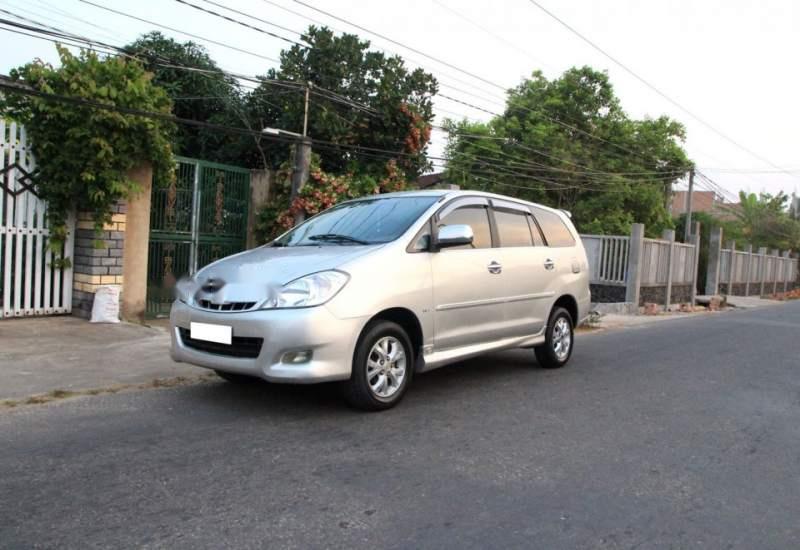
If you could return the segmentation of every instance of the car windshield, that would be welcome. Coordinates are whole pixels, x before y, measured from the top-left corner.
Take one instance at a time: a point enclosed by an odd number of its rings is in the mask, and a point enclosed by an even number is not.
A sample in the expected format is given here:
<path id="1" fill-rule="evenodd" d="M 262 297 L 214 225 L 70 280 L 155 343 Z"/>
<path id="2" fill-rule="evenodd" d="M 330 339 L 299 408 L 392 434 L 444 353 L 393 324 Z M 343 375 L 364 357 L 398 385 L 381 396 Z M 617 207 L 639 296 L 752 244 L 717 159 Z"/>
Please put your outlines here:
<path id="1" fill-rule="evenodd" d="M 378 244 L 393 241 L 403 234 L 416 219 L 440 197 L 434 196 L 396 196 L 392 197 L 359 200 L 340 204 L 314 217 L 298 227 L 273 241 L 272 246 L 346 245 Z"/>

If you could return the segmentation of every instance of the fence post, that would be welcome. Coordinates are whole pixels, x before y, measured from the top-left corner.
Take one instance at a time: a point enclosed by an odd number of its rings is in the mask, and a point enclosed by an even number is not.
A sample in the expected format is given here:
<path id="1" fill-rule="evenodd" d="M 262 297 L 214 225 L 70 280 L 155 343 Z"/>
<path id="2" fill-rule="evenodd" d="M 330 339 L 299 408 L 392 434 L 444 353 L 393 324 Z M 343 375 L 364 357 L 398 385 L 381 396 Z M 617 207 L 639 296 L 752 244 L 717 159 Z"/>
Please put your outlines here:
<path id="1" fill-rule="evenodd" d="M 665 229 L 662 233 L 662 240 L 669 241 L 667 260 L 667 275 L 664 310 L 668 312 L 671 302 L 671 294 L 673 275 L 672 265 L 674 256 L 675 242 L 675 230 Z"/>
<path id="2" fill-rule="evenodd" d="M 783 264 L 780 260 L 780 253 L 779 249 L 773 249 L 771 252 L 771 267 L 772 265 L 771 275 L 773 284 L 772 293 L 773 295 L 777 293 L 777 285 L 779 268 L 779 264 Z"/>
<path id="3" fill-rule="evenodd" d="M 745 292 L 744 296 L 749 296 L 750 282 L 751 278 L 752 264 L 753 259 L 752 244 L 748 244 L 746 248 L 747 258 L 747 264 L 745 272 Z"/>
<path id="4" fill-rule="evenodd" d="M 644 232 L 644 225 L 636 223 L 632 224 L 629 249 L 628 265 L 626 287 L 626 302 L 633 303 L 636 309 L 639 305 L 641 276 Z"/>
<path id="5" fill-rule="evenodd" d="M 734 295 L 733 288 L 734 283 L 735 279 L 736 267 L 736 241 L 732 239 L 729 243 L 730 255 L 728 281 L 727 295 Z"/>
<path id="6" fill-rule="evenodd" d="M 782 270 L 783 288 L 783 292 L 787 293 L 788 281 L 790 277 L 791 270 L 790 251 L 787 250 L 782 253 L 782 258 L 781 262 Z"/>
<path id="7" fill-rule="evenodd" d="M 764 297 L 764 290 L 766 274 L 766 269 L 767 247 L 760 247 L 758 250 L 758 255 L 761 256 L 759 264 L 759 274 L 760 284 L 759 297 Z"/>
<path id="8" fill-rule="evenodd" d="M 700 222 L 694 222 L 694 231 L 691 238 L 692 243 L 695 247 L 693 251 L 693 274 L 690 301 L 691 306 L 694 307 L 697 293 L 697 284 L 699 268 L 699 264 L 700 242 L 701 236 L 700 234 L 701 226 Z"/>
<path id="9" fill-rule="evenodd" d="M 709 244 L 709 248 L 707 272 L 707 276 L 705 290 L 705 295 L 717 295 L 719 288 L 719 284 L 723 231 L 721 227 L 716 227 L 711 229 Z"/>

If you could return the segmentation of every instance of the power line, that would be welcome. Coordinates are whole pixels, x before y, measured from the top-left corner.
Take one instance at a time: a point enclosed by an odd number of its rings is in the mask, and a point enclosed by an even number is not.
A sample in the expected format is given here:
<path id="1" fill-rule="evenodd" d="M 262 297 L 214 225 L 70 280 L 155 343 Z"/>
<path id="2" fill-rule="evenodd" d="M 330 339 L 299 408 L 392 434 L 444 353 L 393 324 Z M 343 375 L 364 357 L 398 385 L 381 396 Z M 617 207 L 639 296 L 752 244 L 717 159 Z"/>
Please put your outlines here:
<path id="1" fill-rule="evenodd" d="M 327 90 L 328 94 L 332 95 L 333 97 L 323 94 L 320 95 L 328 100 L 339 101 L 351 107 L 354 107 L 352 100 L 339 95 L 334 92 Z M 512 146 L 518 146 L 535 152 L 539 154 L 581 167 L 582 166 L 565 159 L 558 159 L 558 158 L 543 152 L 530 149 L 520 144 L 512 144 Z M 540 171 L 563 172 L 572 172 L 574 176 L 574 171 L 569 171 L 548 166 L 540 163 L 536 163 L 540 168 L 537 169 Z M 500 152 L 504 155 L 521 161 L 522 165 L 530 168 L 530 161 L 522 161 L 517 157 L 510 156 L 506 153 Z M 617 175 L 624 176 L 627 174 L 618 174 L 609 172 L 604 175 Z M 253 81 L 261 83 L 264 79 L 258 79 Z M 287 83 L 296 86 L 298 85 L 295 83 Z M 675 179 L 674 176 L 670 176 L 669 179 Z M 188 68 L 182 66 L 176 68 Z M 587 167 L 583 167 L 588 170 L 592 170 Z M 211 73 L 218 71 L 207 71 Z M 242 75 L 236 75 L 240 77 Z"/>
<path id="2" fill-rule="evenodd" d="M 641 76 L 590 39 L 581 33 L 565 21 L 543 6 L 536 0 L 529 0 L 531 3 L 560 24 L 568 30 L 628 73 L 650 89 L 669 102 L 727 141 L 756 158 L 793 177 L 797 177 L 796 175 L 789 172 L 762 156 L 756 153 L 725 134 L 669 96 L 653 84 Z"/>
<path id="3" fill-rule="evenodd" d="M 277 39 L 296 45 L 307 48 L 308 46 L 258 27 L 246 23 L 225 15 L 191 3 L 185 0 L 174 0 L 177 2 L 184 5 L 189 6 L 197 10 L 226 20 Z M 224 8 L 233 11 L 238 11 L 228 8 Z M 212 2 L 208 2 L 215 5 L 219 5 Z"/>
<path id="4" fill-rule="evenodd" d="M 78 1 L 121 16 L 140 21 L 141 22 L 184 35 L 235 51 L 276 63 L 280 63 L 278 59 L 253 52 L 195 34 L 184 31 L 133 15 L 125 13 L 115 9 L 97 4 L 88 0 L 78 0 Z"/>

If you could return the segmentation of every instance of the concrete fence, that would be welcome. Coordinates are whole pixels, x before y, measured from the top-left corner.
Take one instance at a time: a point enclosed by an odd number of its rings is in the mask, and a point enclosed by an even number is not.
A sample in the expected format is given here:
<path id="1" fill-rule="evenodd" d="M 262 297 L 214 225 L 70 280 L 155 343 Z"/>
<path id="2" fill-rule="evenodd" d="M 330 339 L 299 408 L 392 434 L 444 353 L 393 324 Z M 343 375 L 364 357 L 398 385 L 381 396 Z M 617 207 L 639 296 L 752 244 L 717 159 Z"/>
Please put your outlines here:
<path id="1" fill-rule="evenodd" d="M 694 302 L 699 254 L 698 238 L 699 234 L 699 224 L 695 224 L 694 241 L 689 244 L 675 242 L 675 231 L 669 230 L 664 232 L 661 239 L 645 238 L 643 224 L 633 224 L 630 236 L 585 235 L 581 237 L 588 256 L 593 302 L 625 302 L 639 306 L 649 302 L 662 303 L 666 309 L 675 302 Z"/>
<path id="2" fill-rule="evenodd" d="M 727 248 L 722 248 L 723 233 L 721 228 L 713 228 L 711 234 L 709 244 L 709 255 L 705 291 L 706 295 L 721 294 L 743 296 L 764 296 L 794 289 L 798 284 L 798 259 L 792 258 L 789 251 L 769 250 L 761 247 L 755 252 L 750 244 L 743 250 L 737 250 L 735 241 L 730 241 Z"/>

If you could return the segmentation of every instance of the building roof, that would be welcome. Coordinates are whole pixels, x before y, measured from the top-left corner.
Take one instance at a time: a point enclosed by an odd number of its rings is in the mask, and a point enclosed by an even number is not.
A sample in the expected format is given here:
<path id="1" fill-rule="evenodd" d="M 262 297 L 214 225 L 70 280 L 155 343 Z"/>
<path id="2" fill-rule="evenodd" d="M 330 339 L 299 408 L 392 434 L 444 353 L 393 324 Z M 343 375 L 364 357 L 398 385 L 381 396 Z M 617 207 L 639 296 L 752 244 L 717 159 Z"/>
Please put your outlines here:
<path id="1" fill-rule="evenodd" d="M 712 191 L 694 191 L 692 194 L 692 212 L 707 212 L 712 213 L 715 207 L 715 204 L 719 201 L 716 193 Z M 688 193 L 687 191 L 674 191 L 672 197 L 670 211 L 673 216 L 677 216 L 686 213 L 686 204 Z"/>
<path id="2" fill-rule="evenodd" d="M 416 181 L 417 184 L 420 189 L 424 189 L 432 187 L 441 184 L 445 181 L 443 172 L 427 174 L 418 177 Z"/>

